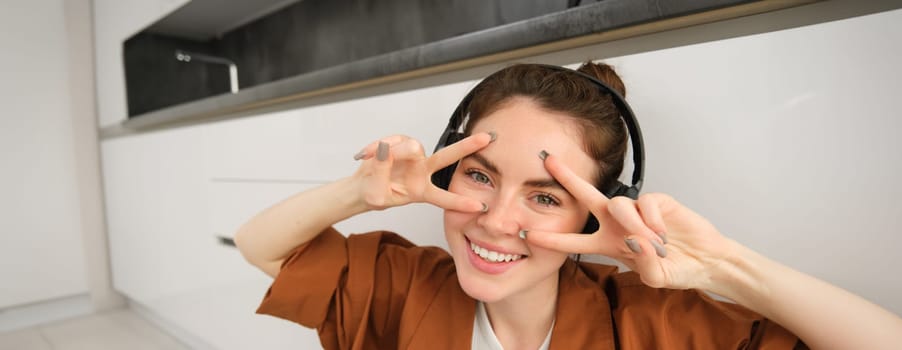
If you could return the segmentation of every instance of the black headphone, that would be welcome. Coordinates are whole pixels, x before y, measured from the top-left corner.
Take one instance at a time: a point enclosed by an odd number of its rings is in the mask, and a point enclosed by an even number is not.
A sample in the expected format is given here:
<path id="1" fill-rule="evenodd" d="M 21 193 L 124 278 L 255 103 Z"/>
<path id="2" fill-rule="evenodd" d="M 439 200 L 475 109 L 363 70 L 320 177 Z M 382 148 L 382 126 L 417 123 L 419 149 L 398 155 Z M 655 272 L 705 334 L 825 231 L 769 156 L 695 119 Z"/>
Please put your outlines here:
<path id="1" fill-rule="evenodd" d="M 617 196 L 625 196 L 633 199 L 637 198 L 643 184 L 644 172 L 644 144 L 638 123 L 630 107 L 622 96 L 615 90 L 596 78 L 578 71 L 558 66 L 539 64 L 531 64 L 535 66 L 576 75 L 588 80 L 598 87 L 603 94 L 610 95 L 613 103 L 620 115 L 628 131 L 631 143 L 634 167 L 630 186 L 618 181 L 610 188 L 598 189 L 609 198 Z M 462 100 L 453 113 L 435 148 L 434 152 L 465 138 L 463 127 L 469 116 L 469 105 L 479 85 L 476 86 Z M 432 183 L 438 187 L 447 190 L 456 168 L 456 162 L 432 174 L 431 179 Z M 583 231 L 585 233 L 595 232 L 599 226 L 596 218 L 591 213 L 589 219 Z"/>

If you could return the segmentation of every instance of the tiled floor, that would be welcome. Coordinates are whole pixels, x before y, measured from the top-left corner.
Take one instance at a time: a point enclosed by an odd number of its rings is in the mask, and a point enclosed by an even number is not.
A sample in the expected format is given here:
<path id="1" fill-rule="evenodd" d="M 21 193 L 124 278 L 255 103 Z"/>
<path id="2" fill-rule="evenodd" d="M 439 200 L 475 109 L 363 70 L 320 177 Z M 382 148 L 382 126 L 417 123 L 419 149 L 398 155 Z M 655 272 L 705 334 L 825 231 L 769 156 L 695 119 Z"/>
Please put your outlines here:
<path id="1" fill-rule="evenodd" d="M 187 347 L 129 309 L 122 309 L 104 313 L 91 315 L 0 334 L 0 350 L 104 350 L 108 349 L 151 350 L 187 350 Z"/>

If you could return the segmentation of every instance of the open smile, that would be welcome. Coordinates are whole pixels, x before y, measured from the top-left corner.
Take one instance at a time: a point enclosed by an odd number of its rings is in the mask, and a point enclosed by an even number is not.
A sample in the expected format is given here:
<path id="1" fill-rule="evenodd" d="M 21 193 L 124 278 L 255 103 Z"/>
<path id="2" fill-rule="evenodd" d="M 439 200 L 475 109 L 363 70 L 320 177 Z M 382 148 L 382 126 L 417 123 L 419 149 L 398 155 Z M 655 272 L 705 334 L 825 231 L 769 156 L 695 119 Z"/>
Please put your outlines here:
<path id="1" fill-rule="evenodd" d="M 470 245 L 470 249 L 476 254 L 486 261 L 495 263 L 515 261 L 521 259 L 524 255 L 514 254 L 507 254 L 489 250 L 480 246 L 473 242 L 469 241 Z"/>
<path id="2" fill-rule="evenodd" d="M 489 274 L 501 274 L 528 257 L 527 255 L 505 252 L 501 252 L 484 247 L 472 241 L 465 237 L 466 243 L 469 249 L 467 254 L 470 262 L 476 269 Z"/>

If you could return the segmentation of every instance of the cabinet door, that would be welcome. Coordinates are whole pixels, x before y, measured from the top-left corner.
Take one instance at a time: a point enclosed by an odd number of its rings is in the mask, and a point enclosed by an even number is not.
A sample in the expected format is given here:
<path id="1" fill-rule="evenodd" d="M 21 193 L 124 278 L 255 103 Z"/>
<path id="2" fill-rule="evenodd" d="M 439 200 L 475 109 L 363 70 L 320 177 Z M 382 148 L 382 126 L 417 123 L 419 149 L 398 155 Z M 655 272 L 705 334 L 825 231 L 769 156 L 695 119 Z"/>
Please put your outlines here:
<path id="1" fill-rule="evenodd" d="M 207 272 L 202 281 L 198 281 L 195 288 L 158 307 L 173 318 L 181 326 L 218 349 L 279 348 L 319 348 L 319 341 L 315 331 L 303 328 L 291 322 L 253 314 L 272 280 L 267 276 L 246 262 L 235 248 L 218 244 L 208 258 L 217 266 Z M 318 185 L 313 183 L 279 182 L 211 181 L 208 186 L 210 242 L 225 238 L 232 238 L 240 226 L 255 214 L 284 199 Z M 359 215 L 334 225 L 337 229 L 346 234 L 382 229 L 405 233 L 416 233 L 407 236 L 417 244 L 444 246 L 444 239 L 440 231 L 441 211 L 429 205 L 411 205 L 403 207 Z"/>
<path id="2" fill-rule="evenodd" d="M 446 122 L 448 113 L 469 84 L 457 84 L 414 92 L 406 92 L 184 128 L 147 133 L 104 141 L 102 146 L 114 283 L 116 288 L 160 317 L 215 348 L 224 349 L 318 347 L 316 333 L 289 322 L 253 314 L 271 280 L 246 262 L 235 248 L 220 244 L 221 238 L 231 238 L 239 227 L 253 215 L 287 197 L 322 183 L 352 174 L 358 165 L 351 157 L 367 143 L 392 134 L 404 134 L 422 140 L 428 154 Z M 335 225 L 341 232 L 352 233 L 383 229 L 399 232 L 418 244 L 444 246 L 440 210 L 429 205 L 417 204 L 358 216 Z"/>
<path id="3" fill-rule="evenodd" d="M 251 214 L 271 198 L 258 191 L 248 192 L 247 187 L 234 191 L 221 191 L 208 179 L 202 139 L 202 127 L 193 127 L 109 140 L 102 144 L 114 285 L 117 289 L 161 318 L 214 348 L 224 349 L 273 348 L 307 348 L 319 345 L 315 333 L 283 321 L 257 315 L 254 312 L 271 280 L 245 262 L 237 250 L 220 244 L 216 234 L 231 235 L 221 228 L 246 220 L 240 209 L 246 207 Z M 244 206 L 222 206 L 237 196 L 244 199 Z M 211 213 L 220 213 L 214 217 L 225 218 L 224 224 L 210 225 Z M 250 200 L 235 193 L 257 193 L 256 200 Z M 289 188 L 288 193 L 304 188 Z"/>
<path id="4" fill-rule="evenodd" d="M 315 187 L 318 183 L 305 183 L 293 181 L 280 182 L 250 181 L 237 181 L 215 180 L 207 183 L 207 194 L 210 208 L 208 218 L 209 232 L 213 237 L 232 239 L 239 228 L 254 215 L 295 194 Z"/>
<path id="5" fill-rule="evenodd" d="M 420 141 L 429 155 L 459 99 L 473 83 L 465 82 L 315 106 L 215 123 L 204 130 L 204 148 L 209 161 L 209 175 L 212 180 L 293 181 L 320 183 L 334 180 L 352 174 L 359 164 L 351 158 L 364 146 L 381 138 L 398 134 L 410 136 Z"/>
<path id="6" fill-rule="evenodd" d="M 209 179 L 216 181 L 226 181 L 238 179 L 255 181 L 266 180 L 296 180 L 302 178 L 304 165 L 301 156 L 303 141 L 300 136 L 301 122 L 296 111 L 287 111 L 259 116 L 232 120 L 211 124 L 203 128 L 202 135 L 204 154 L 207 160 L 206 174 Z"/>
<path id="7" fill-rule="evenodd" d="M 207 207 L 206 184 L 199 129 L 192 127 L 106 140 L 101 145 L 111 261 L 114 286 L 134 300 L 147 303 L 179 293 L 193 285 L 199 276 L 205 276 L 206 266 L 204 252 L 212 248 L 206 225 Z"/>

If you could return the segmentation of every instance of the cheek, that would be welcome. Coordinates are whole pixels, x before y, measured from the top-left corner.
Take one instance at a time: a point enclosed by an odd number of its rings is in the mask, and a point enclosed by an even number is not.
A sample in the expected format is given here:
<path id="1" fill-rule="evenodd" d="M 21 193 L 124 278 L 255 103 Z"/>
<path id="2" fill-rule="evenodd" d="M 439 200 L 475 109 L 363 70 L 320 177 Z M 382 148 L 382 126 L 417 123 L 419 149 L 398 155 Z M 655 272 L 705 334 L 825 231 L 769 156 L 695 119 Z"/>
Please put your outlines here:
<path id="1" fill-rule="evenodd" d="M 458 170 L 454 175 L 450 181 L 448 191 L 454 193 L 483 201 L 491 196 L 491 191 L 485 189 L 481 189 L 474 186 L 472 180 L 468 184 L 468 175 L 462 173 Z"/>
<path id="2" fill-rule="evenodd" d="M 469 221 L 473 220 L 474 216 L 473 214 L 449 210 L 444 210 L 444 224 L 446 233 L 453 231 L 459 231 Z"/>
<path id="3" fill-rule="evenodd" d="M 456 170 L 451 179 L 449 183 L 448 190 L 449 192 L 456 193 L 460 193 L 462 185 L 463 184 L 460 183 L 461 179 L 460 169 Z"/>
<path id="4" fill-rule="evenodd" d="M 476 219 L 479 213 L 470 213 L 448 210 L 444 210 L 443 215 L 445 231 L 446 235 L 461 231 L 466 224 Z M 454 193 L 470 197 L 476 199 L 480 199 L 480 198 L 472 196 L 471 191 L 465 191 L 460 189 L 466 187 L 459 183 L 459 177 L 455 174 L 449 185 L 448 191 Z"/>
<path id="5" fill-rule="evenodd" d="M 549 214 L 536 214 L 530 221 L 530 229 L 551 232 L 572 233 L 578 233 L 582 231 L 588 219 L 588 210 L 578 209 L 571 209 Z"/>
<path id="6" fill-rule="evenodd" d="M 569 232 L 574 232 L 578 233 L 582 231 L 586 225 L 589 217 L 589 213 L 588 209 L 581 208 L 574 211 L 570 217 L 568 221 Z"/>
<path id="7" fill-rule="evenodd" d="M 450 182 L 448 189 L 448 191 L 468 198 L 477 200 L 483 203 L 488 204 L 490 209 L 495 200 L 495 192 L 490 188 L 475 184 L 466 174 L 457 174 L 457 172 Z M 471 215 L 474 217 L 482 213 L 472 213 Z"/>
<path id="8" fill-rule="evenodd" d="M 530 245 L 530 251 L 534 257 L 539 257 L 543 260 L 551 262 L 552 265 L 560 266 L 569 255 L 569 253 L 563 252 L 558 251 L 540 247 L 534 245 Z"/>
<path id="9" fill-rule="evenodd" d="M 560 268 L 569 257 L 568 253 L 543 248 L 533 245 L 529 245 L 530 254 L 531 254 L 529 259 L 533 270 L 533 273 L 540 276 L 552 273 L 559 270 Z"/>

